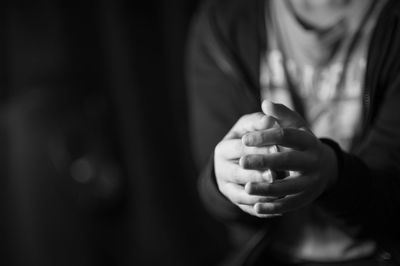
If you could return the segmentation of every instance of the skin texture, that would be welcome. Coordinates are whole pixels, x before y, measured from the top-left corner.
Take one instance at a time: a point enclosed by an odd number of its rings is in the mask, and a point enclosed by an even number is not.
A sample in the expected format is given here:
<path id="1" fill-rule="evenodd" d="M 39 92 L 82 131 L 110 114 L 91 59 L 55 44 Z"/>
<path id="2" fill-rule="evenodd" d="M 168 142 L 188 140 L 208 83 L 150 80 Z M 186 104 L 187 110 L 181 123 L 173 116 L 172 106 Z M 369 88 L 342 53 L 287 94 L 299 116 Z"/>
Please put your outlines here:
<path id="1" fill-rule="evenodd" d="M 299 115 L 283 105 L 264 101 L 262 105 L 263 113 L 256 113 L 242 116 L 215 149 L 214 158 L 216 179 L 219 189 L 230 201 L 249 214 L 261 218 L 274 216 L 299 209 L 310 204 L 336 181 L 337 175 L 336 157 L 330 147 L 322 143 L 307 127 L 304 121 Z M 276 171 L 281 170 L 290 171 L 290 175 L 283 179 L 272 182 L 268 169 Z M 282 152 L 271 153 L 269 148 L 272 144 L 282 146 Z"/>

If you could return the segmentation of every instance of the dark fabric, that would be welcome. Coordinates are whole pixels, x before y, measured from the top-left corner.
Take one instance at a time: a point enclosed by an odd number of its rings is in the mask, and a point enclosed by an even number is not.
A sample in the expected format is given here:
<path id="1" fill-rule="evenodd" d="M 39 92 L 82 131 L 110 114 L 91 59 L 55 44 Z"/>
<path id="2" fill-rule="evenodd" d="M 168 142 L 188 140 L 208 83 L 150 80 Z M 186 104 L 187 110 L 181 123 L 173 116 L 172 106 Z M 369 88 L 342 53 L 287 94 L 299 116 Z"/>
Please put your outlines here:
<path id="1" fill-rule="evenodd" d="M 373 34 L 369 51 L 366 78 L 366 88 L 363 96 L 364 112 L 364 124 L 363 133 L 355 139 L 351 153 L 346 153 L 341 150 L 337 150 L 341 167 L 339 180 L 333 188 L 325 193 L 317 203 L 350 223 L 361 225 L 365 234 L 379 241 L 380 245 L 398 253 L 399 230 L 400 186 L 400 118 L 397 114 L 400 97 L 400 85 L 399 80 L 400 66 L 399 1 L 390 1 L 383 10 Z M 259 59 L 265 43 L 264 29 L 260 21 L 263 21 L 263 1 L 228 1 L 220 0 L 204 6 L 193 26 L 188 55 L 188 69 L 187 73 L 191 104 L 192 139 L 198 168 L 204 167 L 215 146 L 242 115 L 260 111 L 259 80 Z M 250 217 L 233 206 L 222 210 L 217 208 L 227 204 L 228 200 L 213 187 L 207 188 L 200 189 L 204 203 L 221 220 L 229 224 L 236 223 L 258 228 L 265 225 L 264 220 Z M 209 164 L 199 179 L 214 179 L 213 172 Z M 199 181 L 205 183 L 215 186 L 215 182 Z M 246 242 L 242 237 L 239 247 Z M 236 230 L 237 235 L 245 230 Z M 217 204 L 217 195 L 221 203 Z"/>
<path id="2" fill-rule="evenodd" d="M 114 1 L 48 1 L 0 1 L 0 80 L 1 84 L 0 215 L 0 265 L 211 265 L 217 262 L 225 251 L 226 236 L 221 227 L 208 216 L 197 197 L 196 181 L 188 138 L 186 93 L 183 75 L 183 53 L 189 21 L 197 1 Z M 95 174 L 87 181 L 75 176 L 73 165 L 79 168 L 79 162 L 91 165 Z"/>
<path id="3" fill-rule="evenodd" d="M 272 266 L 393 266 L 398 265 L 387 252 L 381 251 L 377 251 L 376 253 L 368 257 L 354 260 L 339 262 L 325 262 L 327 263 L 319 262 L 300 262 L 291 264 L 280 262 L 279 258 L 277 258 L 272 254 L 268 254 L 268 252 L 265 252 L 256 256 L 247 259 L 247 260 L 243 265 L 261 266 L 266 264 Z"/>

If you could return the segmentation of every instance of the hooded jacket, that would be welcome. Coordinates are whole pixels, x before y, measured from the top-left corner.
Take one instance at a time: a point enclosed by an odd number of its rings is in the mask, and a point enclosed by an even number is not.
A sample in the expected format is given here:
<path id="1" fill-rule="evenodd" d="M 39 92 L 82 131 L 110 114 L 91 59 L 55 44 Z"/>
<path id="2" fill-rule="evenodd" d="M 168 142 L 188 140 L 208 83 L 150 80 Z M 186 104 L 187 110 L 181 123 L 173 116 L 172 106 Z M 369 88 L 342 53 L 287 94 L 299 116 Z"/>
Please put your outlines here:
<path id="1" fill-rule="evenodd" d="M 199 190 L 205 206 L 216 218 L 229 225 L 237 225 L 234 231 L 234 237 L 247 234 L 249 228 L 256 230 L 270 226 L 275 222 L 279 222 L 279 218 L 268 221 L 251 216 L 243 212 L 220 193 L 215 180 L 213 161 L 213 151 L 216 145 L 242 115 L 261 111 L 260 64 L 261 53 L 266 49 L 268 34 L 265 28 L 265 0 L 244 1 L 240 0 L 218 0 L 204 4 L 194 21 L 188 44 L 187 57 L 187 78 L 191 112 L 190 121 L 195 160 L 200 174 L 199 181 Z M 350 224 L 354 224 L 362 228 L 362 233 L 378 242 L 380 246 L 392 253 L 394 258 L 400 258 L 400 118 L 400 1 L 390 0 L 383 9 L 375 26 L 369 46 L 363 96 L 363 129 L 359 135 L 355 136 L 350 152 L 344 152 L 334 140 L 321 140 L 333 148 L 338 160 L 338 180 L 334 187 L 324 193 L 314 202 Z M 244 240 L 239 237 L 238 244 Z M 267 234 L 262 238 L 269 238 Z"/>

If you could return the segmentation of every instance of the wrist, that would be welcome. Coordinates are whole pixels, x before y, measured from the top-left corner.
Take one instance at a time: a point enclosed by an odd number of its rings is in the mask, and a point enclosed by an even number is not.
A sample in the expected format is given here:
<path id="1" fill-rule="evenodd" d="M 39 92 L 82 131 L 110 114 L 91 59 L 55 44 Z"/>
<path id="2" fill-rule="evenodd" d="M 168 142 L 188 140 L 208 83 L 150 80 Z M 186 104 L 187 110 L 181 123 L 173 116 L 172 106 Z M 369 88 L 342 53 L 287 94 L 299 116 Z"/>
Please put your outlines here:
<path id="1" fill-rule="evenodd" d="M 323 153 L 322 159 L 323 171 L 323 177 L 327 180 L 326 185 L 324 190 L 326 191 L 333 187 L 336 183 L 338 179 L 338 160 L 335 152 L 330 145 L 327 144 L 321 141 Z"/>

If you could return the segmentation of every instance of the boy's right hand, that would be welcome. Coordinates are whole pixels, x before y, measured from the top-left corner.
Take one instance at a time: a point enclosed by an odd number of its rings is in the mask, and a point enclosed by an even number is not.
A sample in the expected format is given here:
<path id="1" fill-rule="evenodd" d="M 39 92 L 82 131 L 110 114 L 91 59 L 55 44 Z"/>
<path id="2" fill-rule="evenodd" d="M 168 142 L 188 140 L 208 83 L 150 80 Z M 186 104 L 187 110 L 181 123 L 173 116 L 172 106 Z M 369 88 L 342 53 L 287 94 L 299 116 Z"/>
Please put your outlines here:
<path id="1" fill-rule="evenodd" d="M 242 136 L 249 132 L 264 130 L 272 127 L 275 123 L 275 119 L 262 113 L 255 113 L 242 116 L 223 139 L 216 147 L 214 153 L 214 165 L 217 184 L 220 191 L 224 195 L 233 203 L 246 212 L 254 216 L 261 217 L 268 217 L 277 215 L 265 215 L 257 213 L 253 207 L 257 202 L 265 202 L 271 200 L 267 197 L 250 195 L 245 191 L 245 185 L 250 182 L 272 182 L 271 172 L 267 169 L 251 170 L 242 168 L 239 164 L 240 158 L 246 155 L 262 154 L 266 154 L 270 153 L 270 148 L 266 146 L 264 147 L 253 147 L 245 146 L 242 142 Z"/>

